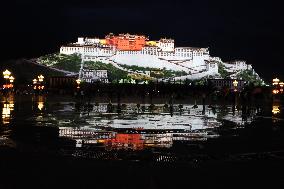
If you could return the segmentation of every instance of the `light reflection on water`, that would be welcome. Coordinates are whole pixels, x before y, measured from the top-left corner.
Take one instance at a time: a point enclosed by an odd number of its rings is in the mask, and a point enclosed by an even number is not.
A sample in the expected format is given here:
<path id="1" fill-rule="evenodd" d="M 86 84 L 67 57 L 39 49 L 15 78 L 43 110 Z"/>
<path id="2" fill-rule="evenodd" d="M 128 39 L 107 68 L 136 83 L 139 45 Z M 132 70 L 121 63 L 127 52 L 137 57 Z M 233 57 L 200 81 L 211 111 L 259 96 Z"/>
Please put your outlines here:
<path id="1" fill-rule="evenodd" d="M 275 99 L 274 101 L 273 99 L 272 108 L 272 114 L 275 116 L 279 115 L 281 112 L 281 105 L 280 101 Z"/>
<path id="2" fill-rule="evenodd" d="M 32 96 L 32 101 L 35 105 L 36 103 L 36 108 L 40 111 L 44 110 L 44 104 L 46 100 L 46 97 L 43 95 L 35 95 L 37 96 Z"/>
<path id="3" fill-rule="evenodd" d="M 272 115 L 273 121 L 277 121 L 279 119 L 283 118 L 282 114 L 283 115 L 282 107 L 283 108 L 282 104 L 279 100 L 275 99 L 274 101 L 273 99 L 272 108 L 272 112 L 271 110 L 273 117 Z"/>
<path id="4" fill-rule="evenodd" d="M 280 111 L 279 106 L 273 106 L 272 108 L 272 112 L 274 115 L 279 114 L 280 114 Z"/>
<path id="5" fill-rule="evenodd" d="M 11 123 L 10 122 L 12 112 L 14 109 L 14 99 L 12 95 L 9 96 L 5 97 L 4 97 L 2 102 L 3 106 L 2 111 L 2 121 L 3 125 Z"/>
<path id="6" fill-rule="evenodd" d="M 252 116 L 244 120 L 241 111 L 235 107 L 230 106 L 214 107 L 205 106 L 205 111 L 202 105 L 198 105 L 198 108 L 194 108 L 193 105 L 186 105 L 180 106 L 175 103 L 172 107 L 161 104 L 157 104 L 153 107 L 148 104 L 137 106 L 137 104 L 123 104 L 118 114 L 118 104 L 113 104 L 111 111 L 107 103 L 96 104 L 94 103 L 82 105 L 73 101 L 67 102 L 48 102 L 47 97 L 43 96 L 33 96 L 31 102 L 23 103 L 16 101 L 12 97 L 3 101 L 2 116 L 3 123 L 10 123 L 11 119 L 11 111 L 13 111 L 14 103 L 18 106 L 18 110 L 14 114 L 15 119 L 15 124 L 26 121 L 37 126 L 50 126 L 59 127 L 59 137 L 66 138 L 73 140 L 78 148 L 88 146 L 97 146 L 102 147 L 106 150 L 122 149 L 127 150 L 142 150 L 148 148 L 171 148 L 175 142 L 182 141 L 188 142 L 199 141 L 205 141 L 209 138 L 219 137 L 214 130 L 222 125 L 222 120 L 226 120 L 234 122 L 237 126 L 241 126 L 247 122 L 251 122 L 253 118 Z"/>
<path id="7" fill-rule="evenodd" d="M 156 104 L 154 111 L 150 109 L 150 105 L 145 105 L 145 111 L 139 110 L 136 104 L 127 104 L 125 109 L 121 110 L 121 114 L 115 113 L 111 113 L 107 111 L 107 104 L 101 104 L 94 106 L 92 111 L 77 109 L 69 104 L 65 104 L 63 109 L 57 111 L 56 116 L 57 123 L 60 129 L 60 136 L 69 138 L 73 138 L 77 142 L 76 146 L 79 147 L 90 145 L 104 146 L 106 150 L 121 149 L 141 150 L 147 148 L 168 148 L 172 147 L 174 142 L 179 141 L 186 141 L 190 142 L 197 141 L 205 141 L 209 138 L 219 137 L 217 133 L 214 133 L 213 129 L 218 127 L 222 124 L 220 119 L 225 119 L 236 123 L 236 125 L 241 126 L 246 122 L 253 121 L 251 116 L 246 121 L 242 119 L 241 111 L 234 112 L 230 106 L 227 107 L 213 108 L 206 106 L 204 113 L 201 105 L 194 109 L 192 105 L 183 105 L 182 111 L 175 103 L 172 114 L 167 110 L 163 104 Z"/>

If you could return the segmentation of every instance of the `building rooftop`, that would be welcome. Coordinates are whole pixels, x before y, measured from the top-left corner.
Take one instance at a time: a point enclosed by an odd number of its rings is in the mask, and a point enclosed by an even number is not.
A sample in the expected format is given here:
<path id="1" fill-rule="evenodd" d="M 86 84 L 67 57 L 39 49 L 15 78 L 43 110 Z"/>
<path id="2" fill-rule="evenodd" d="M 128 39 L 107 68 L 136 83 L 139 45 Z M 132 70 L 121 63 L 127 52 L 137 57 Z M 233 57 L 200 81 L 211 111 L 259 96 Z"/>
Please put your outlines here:
<path id="1" fill-rule="evenodd" d="M 166 38 L 162 38 L 158 41 L 161 42 L 172 42 L 170 43 L 174 42 L 174 39 Z"/>
<path id="2" fill-rule="evenodd" d="M 194 47 L 175 47 L 175 49 L 189 49 L 197 51 L 204 51 L 208 50 L 208 48 Z"/>
<path id="3" fill-rule="evenodd" d="M 245 62 L 246 64 L 246 61 L 245 60 L 241 60 L 235 59 L 237 60 L 232 60 L 224 63 L 231 64 L 235 64 L 237 62 Z"/>

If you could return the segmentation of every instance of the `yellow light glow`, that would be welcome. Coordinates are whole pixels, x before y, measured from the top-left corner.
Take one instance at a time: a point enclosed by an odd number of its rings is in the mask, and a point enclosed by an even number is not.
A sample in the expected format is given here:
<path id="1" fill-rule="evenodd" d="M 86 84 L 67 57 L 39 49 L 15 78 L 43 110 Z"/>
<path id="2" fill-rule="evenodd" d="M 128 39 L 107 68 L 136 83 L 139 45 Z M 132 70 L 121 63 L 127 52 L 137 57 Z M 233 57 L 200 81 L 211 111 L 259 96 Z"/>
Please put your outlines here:
<path id="1" fill-rule="evenodd" d="M 37 79 L 33 79 L 33 84 L 36 84 L 37 83 Z"/>
<path id="2" fill-rule="evenodd" d="M 81 88 L 80 87 L 81 80 L 79 78 L 76 80 L 77 86 L 78 84 L 77 89 Z"/>
<path id="3" fill-rule="evenodd" d="M 42 102 L 38 102 L 38 109 L 41 111 L 43 109 L 44 105 L 44 103 Z"/>
<path id="4" fill-rule="evenodd" d="M 157 42 L 155 41 L 148 41 L 147 40 L 146 45 L 151 46 L 157 46 Z"/>
<path id="5" fill-rule="evenodd" d="M 44 77 L 43 75 L 39 75 L 38 77 L 38 81 L 41 82 L 43 81 Z"/>
<path id="6" fill-rule="evenodd" d="M 236 81 L 235 79 L 233 82 L 234 87 L 237 87 L 238 83 L 237 79 Z"/>
<path id="7" fill-rule="evenodd" d="M 10 76 L 9 79 L 11 83 L 13 83 L 15 78 L 12 76 Z"/>
<path id="8" fill-rule="evenodd" d="M 3 73 L 5 79 L 9 79 L 11 72 L 10 71 L 6 69 Z"/>
<path id="9" fill-rule="evenodd" d="M 13 101 L 11 101 L 7 103 L 4 103 L 2 111 L 2 118 L 3 124 L 8 124 L 10 122 L 11 112 L 12 111 L 14 110 L 14 105 Z"/>
<path id="10" fill-rule="evenodd" d="M 273 114 L 276 115 L 274 114 L 279 114 L 280 112 L 279 106 L 273 106 L 272 111 Z"/>
<path id="11" fill-rule="evenodd" d="M 79 86 L 81 82 L 81 80 L 79 79 L 77 79 L 76 82 Z"/>
<path id="12" fill-rule="evenodd" d="M 13 88 L 13 85 L 11 84 L 6 84 L 8 85 L 3 85 L 4 90 L 6 88 L 10 89 L 8 88 Z"/>
<path id="13" fill-rule="evenodd" d="M 278 78 L 274 78 L 273 81 L 273 85 L 278 85 L 280 81 Z"/>
<path id="14" fill-rule="evenodd" d="M 284 86 L 284 82 L 280 82 L 279 85 L 281 87 L 283 87 Z"/>
<path id="15" fill-rule="evenodd" d="M 279 92 L 279 90 L 275 89 L 271 92 L 273 92 L 273 94 L 278 94 Z"/>
<path id="16" fill-rule="evenodd" d="M 105 39 L 100 39 L 100 44 L 104 45 L 108 44 L 107 43 Z"/>
<path id="17" fill-rule="evenodd" d="M 104 143 L 106 141 L 104 139 L 100 139 L 96 141 L 99 143 Z"/>
<path id="18" fill-rule="evenodd" d="M 9 104 L 4 104 L 4 106 L 2 112 L 2 118 L 9 117 L 10 115 L 11 110 L 10 109 Z"/>

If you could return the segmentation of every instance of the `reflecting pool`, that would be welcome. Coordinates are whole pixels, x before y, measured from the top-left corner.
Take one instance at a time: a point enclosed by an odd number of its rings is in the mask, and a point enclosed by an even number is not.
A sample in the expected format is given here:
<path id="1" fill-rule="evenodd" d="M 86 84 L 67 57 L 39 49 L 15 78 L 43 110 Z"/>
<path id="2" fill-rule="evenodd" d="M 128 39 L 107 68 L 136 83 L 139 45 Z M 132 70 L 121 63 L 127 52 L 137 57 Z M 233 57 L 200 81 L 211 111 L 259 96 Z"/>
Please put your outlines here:
<path id="1" fill-rule="evenodd" d="M 67 139 L 73 141 L 72 145 L 77 148 L 91 147 L 98 147 L 105 150 L 142 150 L 156 148 L 170 149 L 178 142 L 188 142 L 205 141 L 211 138 L 219 137 L 218 128 L 224 125 L 224 121 L 229 122 L 236 128 L 242 127 L 247 123 L 252 122 L 256 114 L 256 110 L 251 110 L 249 115 L 244 116 L 241 109 L 234 106 L 216 106 L 185 104 L 128 104 L 83 102 L 72 99 L 63 102 L 59 102 L 46 96 L 40 95 L 36 96 L 31 96 L 19 97 L 9 96 L 2 99 L 2 122 L 4 126 L 13 128 L 14 125 L 33 126 L 40 128 L 49 127 L 54 128 L 58 128 L 58 138 Z"/>

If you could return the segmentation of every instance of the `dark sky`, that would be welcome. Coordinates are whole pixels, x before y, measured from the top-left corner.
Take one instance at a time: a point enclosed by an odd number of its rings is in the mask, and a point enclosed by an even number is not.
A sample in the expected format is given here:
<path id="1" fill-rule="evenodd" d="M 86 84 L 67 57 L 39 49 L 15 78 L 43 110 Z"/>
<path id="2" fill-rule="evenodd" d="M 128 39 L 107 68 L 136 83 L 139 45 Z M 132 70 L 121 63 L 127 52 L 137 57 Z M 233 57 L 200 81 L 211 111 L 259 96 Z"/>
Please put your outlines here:
<path id="1" fill-rule="evenodd" d="M 268 81 L 275 75 L 284 78 L 284 64 L 282 63 L 284 35 L 283 8 L 279 3 L 273 1 L 240 0 L 236 1 L 224 0 L 198 0 L 194 1 L 170 0 L 147 0 L 141 1 L 131 0 L 106 0 L 102 1 L 88 0 L 12 0 L 7 3 L 1 4 L 0 9 L 1 37 L 1 56 L 3 60 L 25 57 L 34 57 L 58 51 L 61 44 L 76 41 L 78 36 L 91 36 L 104 37 L 108 32 L 118 33 L 125 32 L 143 34 L 147 35 L 152 39 L 158 39 L 162 37 L 170 37 L 175 39 L 178 46 L 188 46 L 209 47 L 212 56 L 220 56 L 225 61 L 232 59 L 245 59 L 249 63 L 253 65 L 257 72 Z"/>

